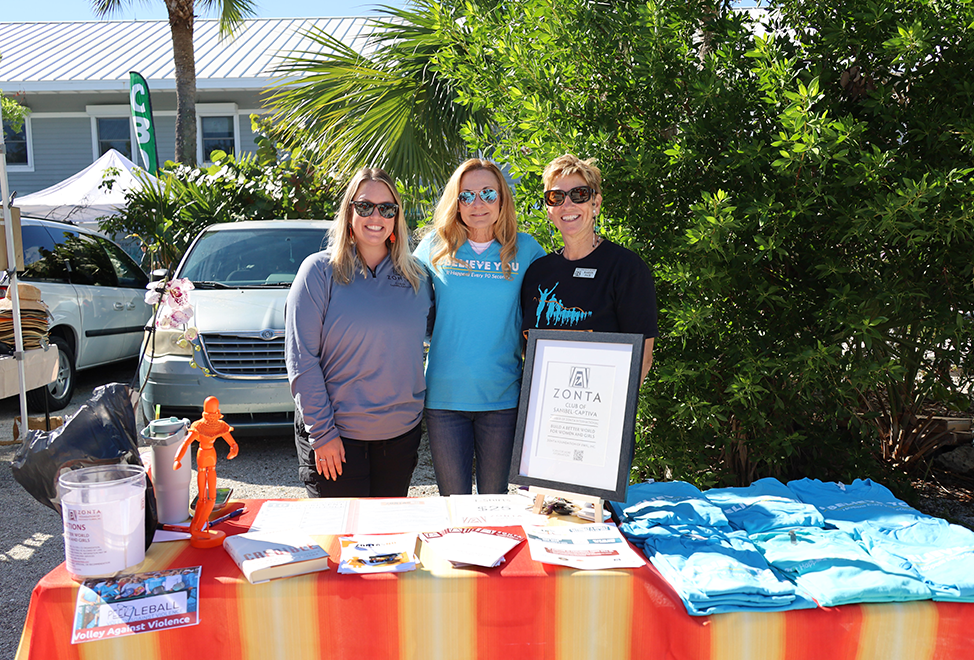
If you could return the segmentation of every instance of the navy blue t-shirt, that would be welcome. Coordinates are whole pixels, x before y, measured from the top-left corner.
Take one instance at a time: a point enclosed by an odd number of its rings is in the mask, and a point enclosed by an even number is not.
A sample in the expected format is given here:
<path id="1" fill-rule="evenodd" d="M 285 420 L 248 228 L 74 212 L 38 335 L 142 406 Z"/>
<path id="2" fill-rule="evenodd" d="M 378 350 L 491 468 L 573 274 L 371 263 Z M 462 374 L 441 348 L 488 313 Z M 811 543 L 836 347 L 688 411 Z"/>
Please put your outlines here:
<path id="1" fill-rule="evenodd" d="M 522 329 L 526 332 L 529 328 L 583 330 L 642 334 L 646 339 L 658 336 L 656 296 L 653 276 L 647 265 L 634 252 L 604 239 L 588 256 L 571 262 L 558 253 L 549 254 L 535 261 L 526 272 L 521 289 L 521 302 L 523 314 Z"/>

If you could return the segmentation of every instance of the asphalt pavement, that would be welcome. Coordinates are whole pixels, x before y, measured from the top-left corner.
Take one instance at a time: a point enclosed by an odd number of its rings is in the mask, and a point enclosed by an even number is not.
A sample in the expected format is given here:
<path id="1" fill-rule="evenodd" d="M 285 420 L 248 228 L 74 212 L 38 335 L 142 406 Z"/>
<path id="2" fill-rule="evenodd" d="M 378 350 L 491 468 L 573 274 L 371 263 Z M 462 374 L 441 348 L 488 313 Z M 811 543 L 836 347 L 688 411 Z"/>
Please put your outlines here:
<path id="1" fill-rule="evenodd" d="M 14 658 L 33 588 L 41 578 L 64 560 L 61 518 L 57 513 L 36 501 L 13 479 L 10 463 L 20 445 L 0 446 L 0 530 L 0 658 Z M 234 487 L 233 499 L 301 498 L 305 496 L 305 489 L 298 480 L 293 434 L 269 437 L 235 437 L 240 447 L 239 455 L 232 461 L 224 460 L 229 447 L 221 440 L 216 441 L 220 459 L 217 466 L 218 487 Z M 56 414 L 67 416 L 77 411 L 91 396 L 95 387 L 112 382 L 130 383 L 137 364 L 131 360 L 107 367 L 97 368 L 79 373 L 78 386 L 69 406 Z M 414 473 L 409 496 L 428 496 L 437 494 L 427 442 L 424 435 L 419 465 Z M 0 442 L 11 442 L 13 421 L 20 413 L 18 396 L 0 399 Z"/>

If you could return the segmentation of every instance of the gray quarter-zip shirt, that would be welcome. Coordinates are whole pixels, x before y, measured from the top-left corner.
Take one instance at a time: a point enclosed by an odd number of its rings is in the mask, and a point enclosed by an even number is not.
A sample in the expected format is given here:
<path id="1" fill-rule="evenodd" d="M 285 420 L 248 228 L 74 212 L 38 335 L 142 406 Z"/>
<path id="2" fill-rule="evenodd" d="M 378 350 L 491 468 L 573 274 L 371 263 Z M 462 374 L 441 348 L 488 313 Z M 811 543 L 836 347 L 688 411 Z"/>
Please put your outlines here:
<path id="1" fill-rule="evenodd" d="M 313 448 L 318 448 L 338 437 L 364 441 L 391 439 L 418 425 L 422 414 L 425 392 L 423 345 L 433 310 L 431 283 L 424 281 L 416 293 L 408 280 L 395 271 L 388 256 L 369 274 L 356 273 L 350 284 L 342 285 L 333 279 L 328 250 L 308 256 L 300 267 L 288 295 L 285 322 L 285 356 L 291 391 L 308 431 Z"/>

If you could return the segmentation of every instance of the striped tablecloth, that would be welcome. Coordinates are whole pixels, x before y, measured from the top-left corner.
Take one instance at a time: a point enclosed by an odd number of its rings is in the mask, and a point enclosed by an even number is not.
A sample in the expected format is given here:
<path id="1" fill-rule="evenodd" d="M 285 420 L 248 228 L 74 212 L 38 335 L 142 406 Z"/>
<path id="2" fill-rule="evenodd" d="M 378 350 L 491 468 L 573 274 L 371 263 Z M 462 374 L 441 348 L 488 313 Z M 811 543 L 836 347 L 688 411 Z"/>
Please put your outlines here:
<path id="1" fill-rule="evenodd" d="M 334 562 L 328 571 L 250 586 L 223 548 L 196 550 L 184 541 L 152 545 L 140 571 L 202 566 L 199 596 L 200 625 L 74 645 L 69 642 L 78 587 L 61 564 L 35 587 L 17 656 L 18 660 L 86 659 L 153 660 L 188 656 L 203 660 L 236 659 L 467 660 L 663 658 L 677 660 L 870 660 L 917 660 L 974 657 L 974 604 L 921 602 L 848 606 L 783 613 L 741 613 L 692 618 L 654 567 L 608 571 L 579 571 L 533 562 L 526 543 L 514 550 L 500 568 L 456 570 L 430 556 L 422 555 L 423 567 L 412 573 L 362 576 L 338 574 Z M 247 530 L 261 501 L 246 501 L 247 510 L 240 518 L 219 526 L 230 534 Z M 339 555 L 335 537 L 321 538 L 334 558 Z"/>

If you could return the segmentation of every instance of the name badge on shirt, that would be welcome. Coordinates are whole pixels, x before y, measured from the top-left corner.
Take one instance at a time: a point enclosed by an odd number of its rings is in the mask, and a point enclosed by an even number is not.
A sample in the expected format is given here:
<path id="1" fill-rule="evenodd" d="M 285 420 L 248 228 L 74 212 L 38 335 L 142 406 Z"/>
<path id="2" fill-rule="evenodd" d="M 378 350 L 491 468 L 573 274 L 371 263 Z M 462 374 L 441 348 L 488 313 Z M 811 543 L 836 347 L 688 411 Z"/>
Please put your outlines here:
<path id="1" fill-rule="evenodd" d="M 576 268 L 573 276 L 576 278 L 594 279 L 598 269 L 586 268 Z"/>

